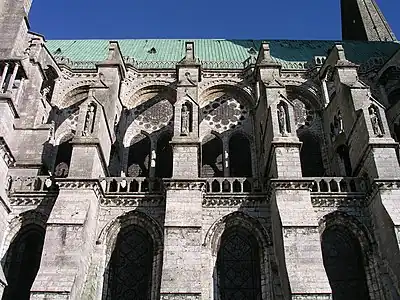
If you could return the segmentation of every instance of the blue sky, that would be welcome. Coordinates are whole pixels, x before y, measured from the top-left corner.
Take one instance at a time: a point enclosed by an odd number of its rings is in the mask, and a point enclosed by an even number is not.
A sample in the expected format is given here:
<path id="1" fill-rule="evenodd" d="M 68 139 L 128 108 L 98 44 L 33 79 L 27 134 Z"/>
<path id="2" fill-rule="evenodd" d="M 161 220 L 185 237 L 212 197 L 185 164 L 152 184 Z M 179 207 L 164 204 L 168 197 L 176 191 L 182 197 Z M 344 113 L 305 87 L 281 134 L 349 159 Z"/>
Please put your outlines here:
<path id="1" fill-rule="evenodd" d="M 254 0 L 250 1 L 228 0 L 90 0 L 34 0 L 32 9 L 30 14 L 31 30 L 42 34 L 48 39 L 80 39 L 97 38 L 112 39 L 135 38 L 202 38 L 257 39 L 332 39 L 336 40 L 341 38 L 339 0 Z M 377 0 L 398 38 L 400 38 L 400 0 Z"/>

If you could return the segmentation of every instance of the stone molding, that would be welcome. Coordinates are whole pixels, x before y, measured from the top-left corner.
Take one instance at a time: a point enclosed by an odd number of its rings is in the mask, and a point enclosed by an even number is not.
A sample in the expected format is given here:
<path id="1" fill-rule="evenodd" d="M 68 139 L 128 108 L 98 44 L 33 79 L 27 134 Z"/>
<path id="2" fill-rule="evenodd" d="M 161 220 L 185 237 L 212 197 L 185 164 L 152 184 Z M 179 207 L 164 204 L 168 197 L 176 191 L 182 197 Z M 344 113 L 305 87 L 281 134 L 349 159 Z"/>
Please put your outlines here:
<path id="1" fill-rule="evenodd" d="M 94 191 L 96 196 L 101 199 L 104 195 L 104 192 L 101 185 L 100 184 L 99 180 L 95 179 L 70 178 L 57 178 L 55 179 L 55 183 L 59 188 L 61 190 L 76 190 L 81 189 L 79 190 L 85 189 Z"/>
<path id="2" fill-rule="evenodd" d="M 162 205 L 166 202 L 163 195 L 145 195 L 141 196 L 137 196 L 119 197 L 103 197 L 100 202 L 102 206 L 113 207 L 129 207 L 148 206 L 157 207 Z"/>
<path id="3" fill-rule="evenodd" d="M 269 188 L 272 190 L 307 190 L 311 191 L 312 187 L 314 183 L 314 180 L 310 179 L 291 179 L 287 178 L 289 179 L 270 179 L 269 184 Z"/>
<path id="4" fill-rule="evenodd" d="M 330 195 L 316 193 L 312 193 L 311 200 L 313 207 L 329 207 L 333 208 L 346 207 L 354 207 L 359 208 L 366 207 L 368 204 L 365 197 L 347 195 L 343 195 L 343 196 L 333 193 Z"/>
<path id="5" fill-rule="evenodd" d="M 28 193 L 30 194 L 26 194 L 20 195 L 22 194 L 14 195 L 9 198 L 11 207 L 12 206 L 38 206 L 44 202 L 48 200 L 52 200 L 56 198 L 57 197 L 57 193 L 52 194 L 46 193 L 38 193 L 34 194 Z"/>
<path id="6" fill-rule="evenodd" d="M 254 206 L 269 203 L 269 198 L 267 194 L 261 195 L 238 195 L 237 193 L 228 194 L 210 195 L 204 196 L 202 203 L 203 208 L 227 207 L 235 207 Z"/>
<path id="7" fill-rule="evenodd" d="M 205 193 L 205 189 L 206 181 L 201 179 L 164 179 L 163 182 L 164 182 L 164 186 L 166 190 L 199 190 Z"/>
<path id="8" fill-rule="evenodd" d="M 160 300 L 200 300 L 201 298 L 201 294 L 192 294 L 187 293 L 183 294 L 167 293 L 164 293 L 160 295 Z"/>
<path id="9" fill-rule="evenodd" d="M 0 137 L 0 158 L 1 156 L 8 167 L 9 167 L 14 165 L 16 160 L 15 159 L 11 151 L 3 137 Z"/>
<path id="10" fill-rule="evenodd" d="M 330 294 L 293 294 L 292 296 L 292 300 L 332 300 L 332 295 Z"/>

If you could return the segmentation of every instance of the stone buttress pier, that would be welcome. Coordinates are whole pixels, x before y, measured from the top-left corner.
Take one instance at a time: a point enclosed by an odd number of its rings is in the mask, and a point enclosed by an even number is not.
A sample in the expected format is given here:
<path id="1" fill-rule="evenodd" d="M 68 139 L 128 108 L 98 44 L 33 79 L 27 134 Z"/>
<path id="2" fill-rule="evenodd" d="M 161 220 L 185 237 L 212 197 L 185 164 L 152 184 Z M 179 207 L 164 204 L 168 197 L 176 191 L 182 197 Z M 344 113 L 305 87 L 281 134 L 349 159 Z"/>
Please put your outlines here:
<path id="1" fill-rule="evenodd" d="M 99 80 L 90 87 L 88 98 L 82 103 L 79 118 L 76 135 L 71 142 L 73 148 L 68 177 L 55 179 L 59 189 L 59 193 L 47 223 L 43 254 L 39 271 L 31 290 L 32 299 L 80 299 L 90 264 L 96 239 L 96 230 L 101 193 L 101 188 L 98 181 L 99 177 L 108 176 L 107 163 L 109 161 L 111 145 L 115 140 L 115 134 L 113 130 L 115 115 L 120 113 L 121 105 L 118 98 L 119 84 L 124 75 L 124 67 L 117 43 L 110 42 L 108 59 L 98 64 Z"/>
<path id="2" fill-rule="evenodd" d="M 266 177 L 271 179 L 271 210 L 273 241 L 283 292 L 286 299 L 328 299 L 331 291 L 324 267 L 321 253 L 320 238 L 318 228 L 318 221 L 311 203 L 310 191 L 311 183 L 305 180 L 301 180 L 302 174 L 300 159 L 300 150 L 302 145 L 296 134 L 293 106 L 287 97 L 285 86 L 280 83 L 280 65 L 272 61 L 268 44 L 263 44 L 258 59 L 257 65 L 260 88 L 261 101 L 258 108 L 257 117 L 265 122 L 265 127 L 264 150 L 263 165 Z"/>
<path id="3" fill-rule="evenodd" d="M 200 79 L 199 66 L 196 62 L 194 55 L 194 44 L 189 42 L 186 45 L 186 56 L 177 66 L 178 77 L 177 98 L 175 106 L 174 135 L 171 142 L 173 147 L 173 178 L 166 182 L 166 202 L 164 232 L 164 250 L 161 289 L 161 299 L 176 300 L 196 300 L 201 299 L 202 286 L 201 281 L 201 237 L 202 215 L 202 199 L 204 183 L 199 180 L 199 139 L 198 122 L 197 85 Z"/>

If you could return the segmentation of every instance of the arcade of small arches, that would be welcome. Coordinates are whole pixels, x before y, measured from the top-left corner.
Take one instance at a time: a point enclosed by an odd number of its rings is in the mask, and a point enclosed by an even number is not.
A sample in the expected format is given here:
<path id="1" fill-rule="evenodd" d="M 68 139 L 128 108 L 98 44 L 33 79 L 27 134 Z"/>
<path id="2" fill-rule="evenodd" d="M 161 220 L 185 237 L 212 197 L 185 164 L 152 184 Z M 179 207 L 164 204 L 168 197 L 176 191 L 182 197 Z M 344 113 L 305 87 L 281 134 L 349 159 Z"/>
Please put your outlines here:
<path id="1" fill-rule="evenodd" d="M 268 232 L 260 221 L 243 212 L 236 212 L 225 216 L 211 226 L 204 238 L 203 251 L 208 251 L 213 259 L 214 270 L 209 280 L 213 282 L 211 291 L 212 299 L 228 300 L 233 299 L 243 300 L 248 299 L 274 299 L 274 282 L 279 281 L 279 275 L 275 260 L 272 241 Z M 159 223 L 146 214 L 138 211 L 130 211 L 108 223 L 101 232 L 97 243 L 105 258 L 98 275 L 103 300 L 146 299 L 159 299 L 160 293 L 163 245 L 163 230 Z M 381 284 L 373 241 L 365 227 L 357 220 L 344 213 L 335 212 L 325 216 L 320 222 L 321 245 L 324 265 L 332 290 L 333 300 L 369 299 L 374 300 L 383 299 Z M 39 218 L 22 218 L 17 221 L 21 223 L 19 232 L 10 232 L 8 248 L 2 258 L 2 263 L 8 283 L 2 299 L 29 299 L 31 288 L 39 268 L 43 247 L 45 228 L 45 222 L 38 222 Z"/>

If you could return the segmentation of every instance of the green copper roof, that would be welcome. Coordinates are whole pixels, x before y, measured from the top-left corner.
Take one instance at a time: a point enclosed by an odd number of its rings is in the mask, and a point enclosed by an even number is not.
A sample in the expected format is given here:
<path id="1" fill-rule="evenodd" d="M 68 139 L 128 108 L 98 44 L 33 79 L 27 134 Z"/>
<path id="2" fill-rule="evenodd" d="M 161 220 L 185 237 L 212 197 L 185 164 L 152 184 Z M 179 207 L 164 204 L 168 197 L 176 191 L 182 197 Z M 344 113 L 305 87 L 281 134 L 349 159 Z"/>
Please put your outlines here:
<path id="1" fill-rule="evenodd" d="M 138 39 L 134 40 L 118 40 L 123 55 L 127 62 L 133 62 L 139 68 L 174 68 L 175 64 L 184 57 L 185 42 L 190 40 L 166 39 Z M 254 59 L 257 54 L 261 44 L 262 40 L 234 40 L 212 39 L 193 40 L 195 44 L 195 55 L 202 63 L 204 68 L 223 69 L 235 69 L 244 67 L 244 62 L 250 58 Z M 325 56 L 337 41 L 304 41 L 274 40 L 267 41 L 270 45 L 272 57 L 286 69 L 304 69 L 307 63 L 312 61 L 315 56 Z M 99 62 L 106 59 L 109 41 L 105 40 L 48 40 L 46 45 L 51 54 L 58 58 L 63 57 L 68 58 L 74 68 L 86 68 L 94 67 L 95 62 Z M 400 44 L 392 42 L 337 42 L 343 44 L 347 58 L 356 64 L 362 64 L 373 58 L 379 57 L 386 60 L 400 48 Z"/>

